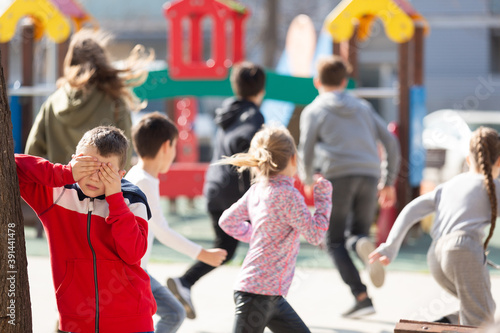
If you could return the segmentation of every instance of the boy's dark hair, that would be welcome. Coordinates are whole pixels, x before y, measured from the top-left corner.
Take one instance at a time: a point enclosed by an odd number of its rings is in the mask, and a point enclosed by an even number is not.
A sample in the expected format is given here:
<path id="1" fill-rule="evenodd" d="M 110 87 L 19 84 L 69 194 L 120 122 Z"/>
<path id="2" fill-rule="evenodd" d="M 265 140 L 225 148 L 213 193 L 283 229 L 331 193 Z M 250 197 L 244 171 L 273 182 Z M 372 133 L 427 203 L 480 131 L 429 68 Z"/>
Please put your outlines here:
<path id="1" fill-rule="evenodd" d="M 340 86 L 343 80 L 346 79 L 351 70 L 349 65 L 339 56 L 334 55 L 320 58 L 317 63 L 317 73 L 319 80 L 322 85 L 327 86 L 333 87 Z"/>
<path id="2" fill-rule="evenodd" d="M 233 93 L 238 97 L 242 99 L 246 99 L 257 95 L 264 90 L 266 77 L 263 68 L 257 65 L 247 61 L 246 61 L 235 64 L 233 67 L 230 76 L 230 80 Z"/>
<path id="3" fill-rule="evenodd" d="M 119 157 L 120 169 L 124 169 L 127 158 L 127 153 L 129 146 L 129 141 L 125 136 L 123 131 L 113 126 L 100 126 L 86 132 L 80 140 L 76 148 L 77 153 L 85 147 L 95 147 L 100 155 L 104 157 L 107 157 L 111 155 L 116 155 Z"/>
<path id="4" fill-rule="evenodd" d="M 169 140 L 171 144 L 178 137 L 179 133 L 177 128 L 173 122 L 166 116 L 158 112 L 153 112 L 144 116 L 132 129 L 132 138 L 133 144 L 138 155 L 142 158 L 154 158 L 157 154 L 162 144 Z"/>

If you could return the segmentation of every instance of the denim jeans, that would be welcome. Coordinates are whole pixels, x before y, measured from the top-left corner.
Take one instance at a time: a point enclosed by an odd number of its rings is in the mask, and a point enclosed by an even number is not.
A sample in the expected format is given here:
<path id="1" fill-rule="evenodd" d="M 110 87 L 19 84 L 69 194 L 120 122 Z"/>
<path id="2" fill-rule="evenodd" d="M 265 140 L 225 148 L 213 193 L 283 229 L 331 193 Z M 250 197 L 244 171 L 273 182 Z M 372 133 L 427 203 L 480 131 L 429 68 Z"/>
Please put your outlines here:
<path id="1" fill-rule="evenodd" d="M 326 238 L 328 251 L 334 262 L 343 280 L 350 287 L 352 295 L 356 296 L 367 291 L 366 287 L 361 281 L 360 275 L 349 254 L 349 250 L 354 250 L 358 239 L 369 235 L 370 228 L 374 220 L 377 207 L 377 191 L 378 178 L 367 176 L 347 176 L 332 179 L 328 179 L 332 182 L 333 187 L 332 198 L 332 211 L 329 227 Z"/>
<path id="2" fill-rule="evenodd" d="M 283 296 L 274 296 L 254 294 L 240 291 L 234 291 L 234 299 L 236 307 L 235 314 L 235 320 L 233 328 L 233 333 L 262 333 L 266 327 L 275 333 L 311 333 L 305 324 Z"/>
<path id="3" fill-rule="evenodd" d="M 176 332 L 179 328 L 186 317 L 186 313 L 183 306 L 171 292 L 169 289 L 162 285 L 148 273 L 151 281 L 151 287 L 154 298 L 157 304 L 157 310 L 156 314 L 161 317 L 156 325 L 155 330 L 156 333 L 163 333 Z"/>

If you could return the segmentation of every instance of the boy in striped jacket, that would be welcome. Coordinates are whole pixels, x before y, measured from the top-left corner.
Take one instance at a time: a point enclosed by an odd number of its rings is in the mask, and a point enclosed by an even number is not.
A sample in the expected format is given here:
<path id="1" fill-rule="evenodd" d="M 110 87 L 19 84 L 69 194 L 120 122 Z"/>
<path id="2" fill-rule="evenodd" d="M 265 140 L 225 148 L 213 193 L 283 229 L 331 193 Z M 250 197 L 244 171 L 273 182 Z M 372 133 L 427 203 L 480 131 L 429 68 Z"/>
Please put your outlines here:
<path id="1" fill-rule="evenodd" d="M 60 319 L 60 330 L 74 332 L 153 332 L 152 317 L 156 310 L 156 304 L 152 295 L 148 274 L 139 266 L 147 248 L 148 221 L 150 213 L 145 196 L 136 186 L 122 179 L 129 143 L 121 130 L 111 126 L 100 126 L 86 132 L 76 147 L 76 153 L 68 165 L 54 164 L 42 158 L 19 154 L 15 156 L 21 196 L 37 213 L 45 229 L 48 239 L 53 280 Z"/>

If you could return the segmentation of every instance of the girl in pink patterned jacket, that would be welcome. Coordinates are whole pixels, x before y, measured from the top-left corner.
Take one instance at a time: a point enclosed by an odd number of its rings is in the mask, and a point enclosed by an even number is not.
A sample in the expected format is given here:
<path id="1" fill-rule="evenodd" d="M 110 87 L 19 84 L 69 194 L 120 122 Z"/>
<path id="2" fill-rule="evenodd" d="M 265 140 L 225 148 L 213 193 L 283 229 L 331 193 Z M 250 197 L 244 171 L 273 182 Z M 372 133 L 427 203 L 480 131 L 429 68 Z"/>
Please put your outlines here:
<path id="1" fill-rule="evenodd" d="M 300 244 L 299 237 L 301 233 L 309 243 L 317 245 L 322 241 L 328 228 L 331 209 L 331 182 L 321 178 L 314 186 L 315 212 L 312 216 L 299 191 L 293 186 L 295 174 L 297 170 L 297 154 L 295 142 L 288 131 L 282 127 L 265 127 L 253 137 L 248 153 L 237 154 L 218 162 L 238 166 L 240 171 L 250 169 L 254 176 L 254 183 L 242 198 L 225 211 L 219 220 L 219 224 L 226 233 L 243 242 L 248 242 L 250 246 L 236 282 L 234 296 L 236 311 L 233 332 L 263 332 L 266 327 L 275 332 L 311 332 L 285 299 L 294 275 L 296 260 Z"/>

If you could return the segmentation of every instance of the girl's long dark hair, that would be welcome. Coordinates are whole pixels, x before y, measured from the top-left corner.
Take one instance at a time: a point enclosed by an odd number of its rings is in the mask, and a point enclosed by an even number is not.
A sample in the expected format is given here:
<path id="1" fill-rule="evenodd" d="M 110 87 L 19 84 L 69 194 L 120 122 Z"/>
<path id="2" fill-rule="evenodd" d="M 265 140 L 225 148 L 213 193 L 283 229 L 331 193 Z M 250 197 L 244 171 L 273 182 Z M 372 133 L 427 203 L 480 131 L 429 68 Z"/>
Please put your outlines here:
<path id="1" fill-rule="evenodd" d="M 470 152 L 471 152 L 479 170 L 485 176 L 485 185 L 488 195 L 491 207 L 491 225 L 489 233 L 484 243 L 484 249 L 486 250 L 493 235 L 496 224 L 497 214 L 497 205 L 496 188 L 492 173 L 492 167 L 500 156 L 500 142 L 498 134 L 495 130 L 487 127 L 480 127 L 473 132 L 470 142 Z"/>
<path id="2" fill-rule="evenodd" d="M 124 99 L 131 110 L 138 110 L 143 106 L 133 94 L 129 88 L 140 85 L 146 80 L 148 72 L 146 69 L 147 65 L 154 59 L 154 52 L 151 50 L 147 53 L 142 45 L 136 45 L 130 53 L 128 58 L 123 61 L 123 68 L 117 68 L 112 65 L 106 48 L 111 38 L 111 35 L 102 31 L 84 28 L 74 34 L 71 39 L 67 54 L 64 60 L 64 73 L 57 83 L 59 87 L 67 83 L 72 87 L 84 91 L 94 86 L 99 90 L 105 93 L 114 100 Z"/>

